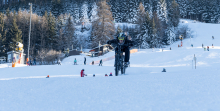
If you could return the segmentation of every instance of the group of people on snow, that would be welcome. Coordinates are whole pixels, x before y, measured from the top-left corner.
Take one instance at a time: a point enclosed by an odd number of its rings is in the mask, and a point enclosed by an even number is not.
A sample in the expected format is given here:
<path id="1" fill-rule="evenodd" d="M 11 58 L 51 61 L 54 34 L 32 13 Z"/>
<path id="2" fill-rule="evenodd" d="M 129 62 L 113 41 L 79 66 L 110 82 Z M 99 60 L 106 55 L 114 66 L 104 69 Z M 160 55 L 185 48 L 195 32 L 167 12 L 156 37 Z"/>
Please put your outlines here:
<path id="1" fill-rule="evenodd" d="M 103 63 L 102 58 L 99 62 L 99 66 L 102 66 Z M 86 65 L 86 57 L 84 57 L 84 65 Z M 75 65 L 77 65 L 77 61 L 75 57 L 74 64 Z M 92 65 L 94 65 L 94 61 L 92 61 Z"/>
<path id="2" fill-rule="evenodd" d="M 83 72 L 86 70 L 82 69 L 80 73 L 80 76 L 83 77 L 87 76 L 88 75 Z M 109 75 L 105 74 L 105 76 L 113 76 L 112 73 L 112 71 Z M 93 74 L 93 77 L 95 77 L 95 74 Z"/>
<path id="3" fill-rule="evenodd" d="M 32 62 L 31 59 L 28 61 L 28 64 L 29 66 L 36 65 L 36 58 L 34 58 Z"/>

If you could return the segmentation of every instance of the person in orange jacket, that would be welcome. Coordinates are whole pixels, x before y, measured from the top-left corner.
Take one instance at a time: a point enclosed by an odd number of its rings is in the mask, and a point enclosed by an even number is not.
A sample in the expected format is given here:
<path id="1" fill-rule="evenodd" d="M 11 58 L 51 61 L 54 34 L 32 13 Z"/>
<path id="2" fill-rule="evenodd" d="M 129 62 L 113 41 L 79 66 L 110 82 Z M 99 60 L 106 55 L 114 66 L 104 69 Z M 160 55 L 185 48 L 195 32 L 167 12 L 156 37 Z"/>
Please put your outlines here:
<path id="1" fill-rule="evenodd" d="M 87 76 L 88 75 L 84 74 L 84 69 L 82 69 L 81 72 L 81 77 Z"/>

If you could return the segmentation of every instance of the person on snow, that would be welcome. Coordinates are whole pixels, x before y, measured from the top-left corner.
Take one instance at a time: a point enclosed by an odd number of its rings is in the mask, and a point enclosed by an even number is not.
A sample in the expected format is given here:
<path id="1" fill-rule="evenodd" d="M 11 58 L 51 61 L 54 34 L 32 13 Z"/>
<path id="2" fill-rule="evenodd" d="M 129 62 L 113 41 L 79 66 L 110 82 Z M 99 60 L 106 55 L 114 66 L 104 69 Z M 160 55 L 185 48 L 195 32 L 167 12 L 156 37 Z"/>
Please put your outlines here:
<path id="1" fill-rule="evenodd" d="M 75 57 L 74 64 L 75 65 L 77 65 L 77 61 Z"/>
<path id="2" fill-rule="evenodd" d="M 58 63 L 58 65 L 61 65 L 61 62 L 59 58 Z"/>
<path id="3" fill-rule="evenodd" d="M 116 38 L 116 39 L 111 40 L 107 41 L 107 44 L 117 44 L 122 45 L 122 51 L 125 52 L 125 58 L 124 59 L 125 63 L 125 67 L 129 67 L 127 66 L 131 63 L 129 63 L 130 53 L 129 47 L 134 45 L 134 41 L 128 40 L 127 36 L 123 33 L 119 33 Z M 117 53 L 118 48 L 116 48 L 115 51 L 115 55 L 117 55 L 118 51 Z"/>
<path id="4" fill-rule="evenodd" d="M 212 48 L 214 48 L 214 47 L 212 43 Z"/>
<path id="5" fill-rule="evenodd" d="M 30 66 L 32 66 L 32 62 L 30 58 L 29 65 Z"/>
<path id="6" fill-rule="evenodd" d="M 202 43 L 202 49 L 204 45 Z"/>
<path id="7" fill-rule="evenodd" d="M 113 76 L 112 73 L 112 71 L 109 76 Z"/>
<path id="8" fill-rule="evenodd" d="M 171 51 L 171 46 L 170 49 Z"/>
<path id="9" fill-rule="evenodd" d="M 214 39 L 214 36 L 212 36 L 212 39 Z"/>
<path id="10" fill-rule="evenodd" d="M 94 61 L 92 61 L 92 65 L 94 65 Z"/>
<path id="11" fill-rule="evenodd" d="M 102 67 L 102 60 L 101 58 L 99 65 L 100 66 L 101 65 Z"/>
<path id="12" fill-rule="evenodd" d="M 209 46 L 207 46 L 207 51 L 209 51 Z"/>
<path id="13" fill-rule="evenodd" d="M 84 74 L 84 69 L 82 69 L 81 72 L 81 77 L 87 76 L 88 75 Z"/>
<path id="14" fill-rule="evenodd" d="M 34 58 L 33 63 L 33 65 L 36 65 L 36 58 Z"/>
<path id="15" fill-rule="evenodd" d="M 86 65 L 86 57 L 84 57 L 84 65 Z"/>

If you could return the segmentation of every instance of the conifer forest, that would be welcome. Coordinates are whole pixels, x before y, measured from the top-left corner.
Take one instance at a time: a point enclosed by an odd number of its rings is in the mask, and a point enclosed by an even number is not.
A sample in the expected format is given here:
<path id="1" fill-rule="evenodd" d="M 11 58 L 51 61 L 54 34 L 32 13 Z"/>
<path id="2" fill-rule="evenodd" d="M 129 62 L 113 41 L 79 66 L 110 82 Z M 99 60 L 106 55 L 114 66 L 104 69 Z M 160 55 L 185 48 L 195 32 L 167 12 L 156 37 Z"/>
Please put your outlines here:
<path id="1" fill-rule="evenodd" d="M 220 22 L 220 8 L 219 10 L 220 0 L 0 0 L 0 56 L 6 56 L 8 51 L 14 50 L 16 42 L 20 42 L 24 44 L 24 52 L 27 53 L 28 42 L 30 21 L 30 7 L 29 3 L 32 3 L 31 27 L 30 44 L 30 57 L 39 59 L 42 54 L 47 52 L 56 53 L 62 53 L 66 48 L 75 49 L 88 49 L 96 47 L 100 44 L 98 43 L 105 44 L 109 40 L 115 38 L 119 29 L 122 29 L 131 38 L 137 42 L 136 47 L 145 49 L 146 48 L 160 48 L 180 40 L 178 36 L 182 35 L 186 38 L 190 37 L 192 31 L 186 26 L 179 26 L 180 19 L 191 19 L 197 21 L 216 24 Z"/>

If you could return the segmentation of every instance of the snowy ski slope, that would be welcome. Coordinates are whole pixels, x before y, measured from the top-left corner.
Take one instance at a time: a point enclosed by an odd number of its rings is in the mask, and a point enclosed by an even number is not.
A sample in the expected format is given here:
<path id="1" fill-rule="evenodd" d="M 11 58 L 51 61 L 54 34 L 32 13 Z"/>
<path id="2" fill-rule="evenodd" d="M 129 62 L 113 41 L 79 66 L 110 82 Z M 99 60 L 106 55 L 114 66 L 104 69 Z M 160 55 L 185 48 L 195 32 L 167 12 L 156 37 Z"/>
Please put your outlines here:
<path id="1" fill-rule="evenodd" d="M 162 53 L 162 49 L 155 49 L 153 52 L 152 49 L 140 50 L 136 53 L 132 54 L 130 58 L 131 66 L 126 71 L 126 75 L 121 75 L 117 77 L 104 77 L 104 75 L 114 71 L 114 60 L 104 62 L 102 67 L 95 65 L 82 65 L 85 55 L 73 56 L 64 59 L 61 66 L 55 65 L 10 68 L 7 64 L 0 65 L 0 111 L 77 111 L 151 111 L 220 111 L 220 51 L 220 25 L 216 24 L 194 23 L 189 20 L 180 20 L 185 22 L 180 25 L 188 25 L 194 32 L 195 37 L 191 40 L 194 46 L 192 49 L 190 39 L 183 40 L 183 47 L 178 48 L 179 41 L 166 48 L 165 47 Z M 110 52 L 102 57 L 91 58 L 87 56 L 87 63 L 110 57 L 114 55 L 114 52 Z M 89 76 L 82 78 L 80 76 L 80 70 L 84 68 L 87 75 Z M 197 57 L 197 67 L 192 66 L 192 62 L 194 55 Z M 202 47 L 202 43 L 206 46 L 210 46 L 210 50 L 211 51 L 204 51 Z M 79 65 L 72 65 L 75 58 L 77 59 Z M 167 72 L 161 72 L 163 68 L 166 68 Z M 211 36 L 215 36 L 215 40 L 212 40 Z M 48 75 L 50 75 L 49 79 L 44 78 Z M 96 77 L 91 76 L 96 73 Z M 214 48 L 211 47 L 213 43 Z M 172 50 L 169 49 L 171 46 Z"/>

